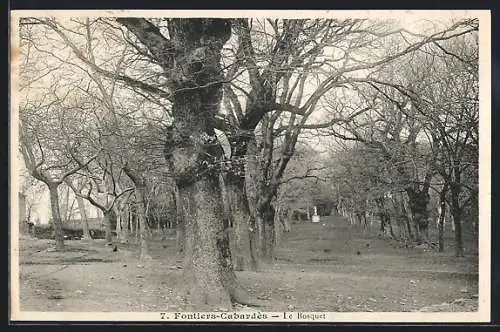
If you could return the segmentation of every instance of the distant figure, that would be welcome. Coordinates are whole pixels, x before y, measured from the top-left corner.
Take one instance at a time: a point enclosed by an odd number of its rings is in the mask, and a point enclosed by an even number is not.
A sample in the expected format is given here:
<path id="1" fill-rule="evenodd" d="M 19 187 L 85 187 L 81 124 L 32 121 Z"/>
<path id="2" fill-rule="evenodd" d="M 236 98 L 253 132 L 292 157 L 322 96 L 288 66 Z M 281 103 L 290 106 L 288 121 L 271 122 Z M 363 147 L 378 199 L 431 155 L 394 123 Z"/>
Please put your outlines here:
<path id="1" fill-rule="evenodd" d="M 357 255 L 361 255 L 361 252 L 359 251 L 356 252 Z"/>
<path id="2" fill-rule="evenodd" d="M 113 249 L 113 252 L 117 252 L 118 250 L 117 246 L 115 245 Z"/>

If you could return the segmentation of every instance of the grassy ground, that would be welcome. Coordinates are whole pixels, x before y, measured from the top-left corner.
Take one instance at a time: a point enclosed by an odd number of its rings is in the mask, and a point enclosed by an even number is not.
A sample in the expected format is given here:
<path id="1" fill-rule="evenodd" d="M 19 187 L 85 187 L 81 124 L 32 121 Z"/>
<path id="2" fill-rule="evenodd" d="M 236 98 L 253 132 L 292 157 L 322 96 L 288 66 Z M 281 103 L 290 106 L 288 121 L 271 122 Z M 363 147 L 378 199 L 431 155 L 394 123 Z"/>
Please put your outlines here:
<path id="1" fill-rule="evenodd" d="M 264 311 L 376 311 L 477 311 L 478 273 L 478 256 L 474 253 L 467 252 L 464 258 L 453 257 L 453 247 L 443 253 L 405 248 L 390 240 L 378 238 L 375 230 L 371 231 L 348 225 L 342 218 L 324 217 L 320 224 L 304 223 L 292 225 L 292 231 L 285 234 L 276 251 L 276 261 L 272 264 L 264 264 L 260 272 L 237 272 L 238 280 L 250 294 L 264 301 L 264 307 L 257 309 Z M 152 242 L 149 248 L 154 259 L 145 266 L 138 264 L 137 246 L 118 244 L 118 251 L 114 252 L 100 240 L 88 241 L 66 241 L 68 250 L 62 253 L 50 251 L 53 245 L 51 240 L 20 239 L 20 269 L 21 311 L 94 311 L 105 312 L 156 311 L 198 311 L 219 309 L 192 305 L 176 290 L 181 283 L 182 268 L 175 257 L 175 240 L 173 235 L 163 240 L 159 239 Z M 448 244 L 453 243 L 448 234 Z M 248 310 L 237 306 L 238 310 Z"/>

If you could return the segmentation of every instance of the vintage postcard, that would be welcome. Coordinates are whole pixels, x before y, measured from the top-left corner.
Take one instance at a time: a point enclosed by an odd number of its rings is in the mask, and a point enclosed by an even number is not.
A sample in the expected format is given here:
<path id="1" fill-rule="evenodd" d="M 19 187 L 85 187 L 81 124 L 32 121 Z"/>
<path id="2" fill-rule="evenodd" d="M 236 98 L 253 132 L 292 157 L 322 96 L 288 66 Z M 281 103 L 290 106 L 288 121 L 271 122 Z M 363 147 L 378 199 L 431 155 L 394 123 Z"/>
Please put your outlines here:
<path id="1" fill-rule="evenodd" d="M 158 10 L 20 10 L 11 12 L 10 23 L 10 122 L 10 320 L 35 321 L 276 322 L 488 322 L 490 318 L 490 121 L 491 105 L 490 12 L 485 10 L 346 11 Z"/>

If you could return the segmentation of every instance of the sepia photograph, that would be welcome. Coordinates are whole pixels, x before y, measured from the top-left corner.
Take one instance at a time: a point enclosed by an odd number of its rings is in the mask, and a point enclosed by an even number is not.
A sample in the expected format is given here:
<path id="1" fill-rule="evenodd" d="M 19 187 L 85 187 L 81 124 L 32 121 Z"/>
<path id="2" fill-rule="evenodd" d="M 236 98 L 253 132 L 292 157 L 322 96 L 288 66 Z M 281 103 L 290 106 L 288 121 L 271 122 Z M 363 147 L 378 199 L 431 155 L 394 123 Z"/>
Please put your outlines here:
<path id="1" fill-rule="evenodd" d="M 11 12 L 10 30 L 10 320 L 20 321 L 307 322 L 488 322 L 490 317 L 490 110 L 490 12 L 485 10 L 394 11 L 109 10 L 20 10 Z"/>

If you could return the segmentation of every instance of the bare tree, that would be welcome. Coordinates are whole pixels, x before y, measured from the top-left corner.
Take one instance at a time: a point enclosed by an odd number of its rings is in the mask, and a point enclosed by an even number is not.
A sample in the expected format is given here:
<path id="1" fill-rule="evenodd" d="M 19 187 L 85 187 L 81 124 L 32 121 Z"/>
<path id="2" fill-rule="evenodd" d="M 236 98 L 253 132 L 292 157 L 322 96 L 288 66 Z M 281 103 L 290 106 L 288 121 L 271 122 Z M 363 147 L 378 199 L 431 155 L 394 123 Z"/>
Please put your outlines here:
<path id="1" fill-rule="evenodd" d="M 71 162 L 65 161 L 47 164 L 43 146 L 40 139 L 36 136 L 36 132 L 34 138 L 27 133 L 25 128 L 21 122 L 20 139 L 21 146 L 20 149 L 22 154 L 27 168 L 32 176 L 38 180 L 46 184 L 49 190 L 53 225 L 55 233 L 56 247 L 57 250 L 64 250 L 64 239 L 63 226 L 59 206 L 59 198 L 58 187 L 70 176 L 85 167 L 97 157 L 96 155 L 86 158 L 86 161 L 80 164 L 73 165 L 72 169 L 67 166 L 71 166 Z M 69 146 L 68 149 L 72 149 L 75 147 Z M 57 175 L 53 174 L 56 172 L 60 173 Z"/>

